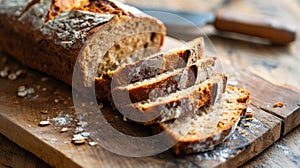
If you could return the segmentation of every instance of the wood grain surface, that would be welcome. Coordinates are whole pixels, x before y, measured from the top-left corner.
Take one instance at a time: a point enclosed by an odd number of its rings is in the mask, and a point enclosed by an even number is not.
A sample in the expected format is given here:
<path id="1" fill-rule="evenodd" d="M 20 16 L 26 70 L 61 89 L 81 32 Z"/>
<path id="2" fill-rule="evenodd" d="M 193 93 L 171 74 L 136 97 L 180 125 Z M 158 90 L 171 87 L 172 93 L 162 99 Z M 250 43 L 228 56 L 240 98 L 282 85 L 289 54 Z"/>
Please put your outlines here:
<path id="1" fill-rule="evenodd" d="M 14 167 L 39 168 L 37 167 L 44 168 L 50 168 L 50 166 L 46 163 L 33 154 L 25 150 L 18 146 L 1 134 L 0 137 L 0 167 L 8 168 L 9 167 Z"/>
<path id="2" fill-rule="evenodd" d="M 272 46 L 266 45 L 259 40 L 215 31 L 212 27 L 208 26 L 203 29 L 207 34 L 220 55 L 225 58 L 223 64 L 233 68 L 225 67 L 233 79 L 241 79 L 240 73 L 235 73 L 237 68 L 248 71 L 257 75 L 250 75 L 247 79 L 254 80 L 259 84 L 255 85 L 249 80 L 250 85 L 236 82 L 249 89 L 253 92 L 253 110 L 256 118 L 250 123 L 250 127 L 243 127 L 243 122 L 232 138 L 232 145 L 229 140 L 217 149 L 219 151 L 184 157 L 174 157 L 170 151 L 157 156 L 137 159 L 120 157 L 104 150 L 100 146 L 92 147 L 87 145 L 75 146 L 69 142 L 76 126 L 73 122 L 68 125 L 71 130 L 65 133 L 60 133 L 61 127 L 52 124 L 46 127 L 38 127 L 39 120 L 46 119 L 68 114 L 70 118 L 76 118 L 72 106 L 69 87 L 51 78 L 45 82 L 41 81 L 43 74 L 28 70 L 27 75 L 15 81 L 1 79 L 0 112 L 0 132 L 24 148 L 52 165 L 59 166 L 79 166 L 91 166 L 100 165 L 124 167 L 136 167 L 136 162 L 141 167 L 195 167 L 211 165 L 228 166 L 236 166 L 242 164 L 259 153 L 277 140 L 280 134 L 286 134 L 270 148 L 244 165 L 243 167 L 299 167 L 300 153 L 299 144 L 300 128 L 292 129 L 299 124 L 298 95 L 296 91 L 300 90 L 299 47 L 299 39 L 290 46 Z M 295 24 L 298 31 L 300 30 L 300 12 L 300 5 L 298 1 L 290 0 L 283 1 L 277 0 L 271 2 L 256 0 L 250 1 L 239 0 L 231 2 L 225 7 L 232 9 L 245 12 L 249 14 L 260 14 L 279 19 L 283 22 Z M 48 167 L 43 161 L 17 146 L 9 140 L 0 135 L 0 167 Z M 38 99 L 34 96 L 23 99 L 16 97 L 17 88 L 24 84 L 36 88 Z M 282 108 L 276 109 L 272 107 L 275 101 L 281 101 L 286 105 Z M 197 12 L 197 6 L 185 4 L 177 6 L 184 8 L 192 7 Z M 228 147 L 233 151 L 240 150 L 231 157 L 225 157 L 232 153 L 228 152 Z M 18 69 L 23 67 L 12 61 L 12 67 Z M 49 109 L 49 114 L 41 114 L 41 110 Z M 260 89 L 261 84 L 267 85 L 267 89 Z M 234 137 L 239 137 L 239 142 L 234 141 Z M 246 130 L 246 134 L 241 134 L 241 130 Z M 255 97 L 264 94 L 264 98 Z M 289 89 L 281 87 L 286 85 Z M 116 122 L 123 119 L 117 118 Z M 246 77 L 250 73 L 246 71 Z M 57 104 L 55 99 L 60 100 Z M 47 87 L 47 91 L 42 90 Z M 208 159 L 214 157 L 218 159 Z M 216 1 L 211 3 L 220 3 Z M 32 103 L 36 101 L 40 103 Z"/>
<path id="3" fill-rule="evenodd" d="M 294 128 L 300 124 L 300 94 L 292 90 L 287 88 L 283 88 L 279 86 L 273 85 L 265 80 L 255 75 L 249 75 L 249 73 L 242 73 L 241 76 L 243 84 L 246 89 L 250 90 L 252 97 L 252 103 L 259 108 L 276 116 L 282 119 L 283 121 L 282 134 L 284 135 L 291 131 Z M 283 103 L 283 107 L 274 107 L 277 102 Z M 252 81 L 255 81 L 260 84 L 258 85 Z"/>

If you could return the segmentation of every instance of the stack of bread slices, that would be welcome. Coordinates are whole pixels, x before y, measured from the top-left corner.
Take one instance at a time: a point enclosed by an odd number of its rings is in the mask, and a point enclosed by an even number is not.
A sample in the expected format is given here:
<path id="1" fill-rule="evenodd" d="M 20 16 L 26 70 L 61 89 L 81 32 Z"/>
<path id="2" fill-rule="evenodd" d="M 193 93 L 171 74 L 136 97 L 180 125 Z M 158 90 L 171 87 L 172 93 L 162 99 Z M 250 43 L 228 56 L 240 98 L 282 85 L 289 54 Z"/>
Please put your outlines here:
<path id="1" fill-rule="evenodd" d="M 111 86 L 111 101 L 116 108 L 127 118 L 131 121 L 137 122 L 144 125 L 153 125 L 154 132 L 166 131 L 170 141 L 175 141 L 179 142 L 173 148 L 176 154 L 187 154 L 201 152 L 213 149 L 217 145 L 221 143 L 225 140 L 232 134 L 240 119 L 245 112 L 250 100 L 250 94 L 247 90 L 231 86 L 227 86 L 227 75 L 215 72 L 214 70 L 216 57 L 203 57 L 203 53 L 204 43 L 203 38 L 197 38 L 181 48 L 153 55 L 131 64 L 127 64 L 109 74 L 112 79 Z"/>

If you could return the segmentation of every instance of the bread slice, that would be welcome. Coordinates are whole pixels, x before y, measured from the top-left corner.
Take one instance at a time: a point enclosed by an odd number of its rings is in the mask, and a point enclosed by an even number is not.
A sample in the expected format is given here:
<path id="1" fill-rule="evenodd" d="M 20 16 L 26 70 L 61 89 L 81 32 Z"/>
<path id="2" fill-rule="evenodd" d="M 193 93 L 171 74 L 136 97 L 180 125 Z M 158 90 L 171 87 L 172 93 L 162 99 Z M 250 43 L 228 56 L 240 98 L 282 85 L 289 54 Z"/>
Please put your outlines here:
<path id="1" fill-rule="evenodd" d="M 165 131 L 169 136 L 169 141 L 179 141 L 173 148 L 175 154 L 188 154 L 206 151 L 211 150 L 216 146 L 224 141 L 232 134 L 240 119 L 244 114 L 249 103 L 250 99 L 250 94 L 247 90 L 239 88 L 228 86 L 225 93 L 219 101 L 213 106 L 209 106 L 198 110 L 201 115 L 197 115 L 184 117 L 172 121 L 161 123 L 156 128 L 155 132 L 160 131 Z"/>
<path id="2" fill-rule="evenodd" d="M 161 74 L 157 76 L 124 86 L 117 87 L 112 89 L 112 96 L 115 100 L 120 98 L 129 96 L 130 100 L 119 102 L 126 105 L 127 104 L 134 103 L 145 100 L 150 99 L 150 101 L 155 99 L 155 98 L 164 96 L 179 90 L 187 88 L 193 85 L 198 84 L 206 80 L 212 75 L 215 62 L 216 58 L 214 57 L 209 58 L 201 59 L 194 63 L 184 68 Z M 159 88 L 159 92 L 155 91 Z"/>
<path id="3" fill-rule="evenodd" d="M 177 69 L 183 68 L 193 63 L 202 57 L 204 45 L 204 41 L 202 37 L 200 37 L 188 42 L 184 47 L 178 48 L 165 52 L 158 53 L 130 64 L 126 64 L 116 70 L 112 69 L 106 73 L 103 74 L 99 77 L 95 77 L 95 86 L 96 96 L 99 101 L 105 97 L 110 100 L 111 96 L 111 84 L 115 87 L 121 86 L 125 86 L 131 83 L 137 82 L 145 79 L 150 78 L 163 73 L 173 71 Z"/>
<path id="4" fill-rule="evenodd" d="M 184 116 L 191 115 L 196 113 L 197 109 L 206 105 L 213 105 L 220 97 L 225 90 L 227 79 L 226 75 L 218 74 L 214 74 L 211 78 L 197 85 L 176 92 L 163 97 L 159 97 L 153 101 L 149 100 L 128 105 L 124 106 L 125 105 L 116 106 L 119 111 L 126 117 L 133 121 L 147 125 L 155 123 L 159 123 L 177 118 Z M 118 101 L 127 101 L 120 98 Z"/>

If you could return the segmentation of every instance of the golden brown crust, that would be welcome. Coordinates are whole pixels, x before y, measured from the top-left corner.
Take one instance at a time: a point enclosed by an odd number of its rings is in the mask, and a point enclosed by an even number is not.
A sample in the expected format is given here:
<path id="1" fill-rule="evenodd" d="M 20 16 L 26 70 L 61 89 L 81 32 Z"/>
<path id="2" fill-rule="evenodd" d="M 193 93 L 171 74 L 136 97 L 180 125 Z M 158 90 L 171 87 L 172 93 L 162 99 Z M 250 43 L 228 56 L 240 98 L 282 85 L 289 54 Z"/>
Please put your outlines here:
<path id="1" fill-rule="evenodd" d="M 94 0 L 54 0 L 54 1 L 51 6 L 48 15 L 48 20 L 52 20 L 53 19 L 61 13 L 66 11 L 77 10 L 89 11 L 94 13 L 107 14 L 112 14 L 120 16 L 125 15 L 132 15 L 129 11 L 125 11 L 112 2 L 107 0 L 96 1 Z"/>

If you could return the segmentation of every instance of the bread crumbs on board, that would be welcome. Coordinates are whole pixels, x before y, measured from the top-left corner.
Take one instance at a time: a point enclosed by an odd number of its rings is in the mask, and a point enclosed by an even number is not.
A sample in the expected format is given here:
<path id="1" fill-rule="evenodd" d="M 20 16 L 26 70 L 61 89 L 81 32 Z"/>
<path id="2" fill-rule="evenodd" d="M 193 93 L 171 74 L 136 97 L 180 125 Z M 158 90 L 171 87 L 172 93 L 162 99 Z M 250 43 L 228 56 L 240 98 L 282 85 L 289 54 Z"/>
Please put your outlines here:
<path id="1" fill-rule="evenodd" d="M 275 108 L 279 108 L 284 106 L 284 103 L 280 102 L 275 102 L 273 106 Z"/>
<path id="2" fill-rule="evenodd" d="M 245 134 L 246 132 L 246 130 L 242 130 L 241 133 L 241 134 Z"/>
<path id="3" fill-rule="evenodd" d="M 59 131 L 62 133 L 67 132 L 69 129 L 70 128 L 64 127 Z"/>
<path id="4" fill-rule="evenodd" d="M 98 142 L 89 142 L 90 147 L 91 146 L 95 146 L 98 145 Z"/>
<path id="5" fill-rule="evenodd" d="M 246 123 L 245 125 L 244 123 L 244 127 L 250 127 L 250 123 Z"/>
<path id="6" fill-rule="evenodd" d="M 41 121 L 39 122 L 39 126 L 43 126 L 41 127 L 47 126 L 51 124 L 48 120 L 44 120 L 46 121 Z"/>

